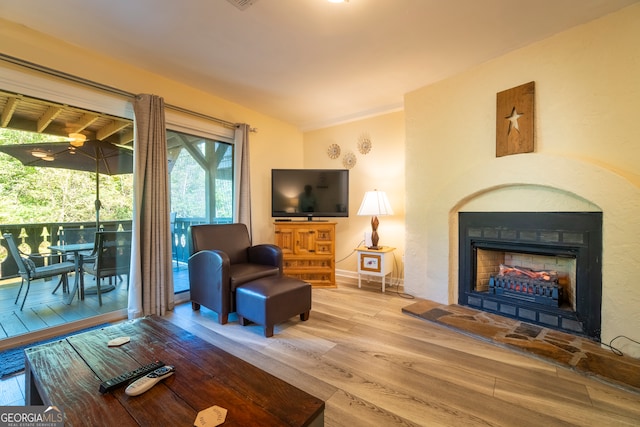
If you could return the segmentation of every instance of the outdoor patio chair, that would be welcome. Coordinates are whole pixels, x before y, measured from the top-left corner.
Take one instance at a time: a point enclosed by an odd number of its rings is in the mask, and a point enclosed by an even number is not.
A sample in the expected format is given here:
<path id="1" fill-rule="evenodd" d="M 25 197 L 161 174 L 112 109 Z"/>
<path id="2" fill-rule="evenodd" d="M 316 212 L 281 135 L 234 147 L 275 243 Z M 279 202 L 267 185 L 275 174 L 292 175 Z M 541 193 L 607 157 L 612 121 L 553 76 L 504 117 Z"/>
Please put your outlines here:
<path id="1" fill-rule="evenodd" d="M 96 289 L 100 307 L 102 303 L 101 279 L 111 277 L 127 274 L 127 289 L 129 285 L 129 278 L 131 251 L 131 231 L 100 231 L 95 234 L 96 239 L 94 252 L 89 256 L 94 262 L 85 262 L 84 258 L 81 254 L 81 263 L 83 272 L 95 276 L 96 280 Z M 80 276 L 81 284 L 81 288 L 84 289 L 84 274 Z"/>
<path id="2" fill-rule="evenodd" d="M 61 243 L 68 244 L 86 243 L 90 243 L 95 241 L 95 235 L 96 231 L 97 231 L 95 227 L 64 227 L 61 231 Z"/>
<path id="3" fill-rule="evenodd" d="M 25 292 L 23 301 L 20 309 L 22 311 L 30 288 L 31 281 L 39 279 L 49 278 L 60 275 L 60 280 L 53 293 L 62 285 L 64 290 L 68 289 L 68 280 L 67 275 L 75 270 L 75 263 L 67 261 L 39 267 L 34 262 L 31 258 L 42 257 L 46 257 L 46 255 L 38 254 L 23 254 L 19 249 L 11 233 L 7 233 L 3 235 L 7 243 L 10 252 L 18 268 L 18 272 L 22 278 L 20 288 L 14 304 L 17 304 L 25 281 L 28 283 Z"/>
<path id="4" fill-rule="evenodd" d="M 96 227 L 87 227 L 83 228 L 77 227 L 68 228 L 66 227 L 61 230 L 60 237 L 61 244 L 67 245 L 74 244 L 95 242 Z M 89 262 L 94 261 L 90 259 L 92 251 L 79 252 L 84 256 L 84 262 Z M 66 260 L 74 262 L 75 255 L 72 253 L 66 254 Z"/>

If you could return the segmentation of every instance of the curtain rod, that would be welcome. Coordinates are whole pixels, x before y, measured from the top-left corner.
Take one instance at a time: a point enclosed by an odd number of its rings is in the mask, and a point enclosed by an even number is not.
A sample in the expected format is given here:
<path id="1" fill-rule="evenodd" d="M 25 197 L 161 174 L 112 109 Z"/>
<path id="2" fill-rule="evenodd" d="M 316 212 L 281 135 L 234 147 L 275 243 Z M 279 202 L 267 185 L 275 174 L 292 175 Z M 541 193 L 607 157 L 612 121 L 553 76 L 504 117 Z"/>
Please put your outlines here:
<path id="1" fill-rule="evenodd" d="M 120 89 L 119 89 L 83 78 L 64 72 L 47 67 L 1 53 L 0 54 L 0 60 L 25 68 L 76 83 L 126 98 L 132 98 L 137 95 Z M 165 104 L 165 108 L 170 109 L 174 111 L 191 115 L 204 119 L 215 122 L 225 127 L 235 129 L 237 125 L 231 122 L 169 104 Z"/>

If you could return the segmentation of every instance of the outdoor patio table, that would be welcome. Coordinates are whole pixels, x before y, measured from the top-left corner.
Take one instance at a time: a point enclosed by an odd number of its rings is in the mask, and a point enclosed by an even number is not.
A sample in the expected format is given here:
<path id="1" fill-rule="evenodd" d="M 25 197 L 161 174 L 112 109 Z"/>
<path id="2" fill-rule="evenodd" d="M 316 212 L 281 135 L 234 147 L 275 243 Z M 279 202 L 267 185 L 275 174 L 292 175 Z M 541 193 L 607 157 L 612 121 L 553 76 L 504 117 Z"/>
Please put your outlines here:
<path id="1" fill-rule="evenodd" d="M 67 244 L 57 245 L 52 245 L 48 248 L 62 254 L 73 253 L 75 265 L 75 276 L 73 290 L 63 297 L 66 304 L 71 304 L 76 293 L 77 293 L 79 284 L 79 275 L 82 274 L 82 268 L 79 253 L 92 250 L 94 247 L 94 242 L 88 243 Z M 84 300 L 85 289 L 80 289 L 80 299 Z"/>

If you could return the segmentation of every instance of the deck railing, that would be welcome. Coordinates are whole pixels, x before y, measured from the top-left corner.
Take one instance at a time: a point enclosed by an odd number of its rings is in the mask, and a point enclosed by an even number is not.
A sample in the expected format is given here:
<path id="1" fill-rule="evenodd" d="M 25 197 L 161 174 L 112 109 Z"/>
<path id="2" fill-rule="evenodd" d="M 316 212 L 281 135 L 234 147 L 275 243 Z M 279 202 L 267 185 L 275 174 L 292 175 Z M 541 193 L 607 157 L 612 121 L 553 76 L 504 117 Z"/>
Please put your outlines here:
<path id="1" fill-rule="evenodd" d="M 173 253 L 172 257 L 173 261 L 186 264 L 188 261 L 190 251 L 187 236 L 188 238 L 188 228 L 192 225 L 211 223 L 218 224 L 225 224 L 232 223 L 232 218 L 217 218 L 212 221 L 209 221 L 204 218 L 176 218 L 174 228 L 172 231 L 173 237 L 172 242 L 173 248 Z"/>
<path id="2" fill-rule="evenodd" d="M 72 229 L 85 228 L 95 230 L 95 222 L 85 222 L 65 223 L 52 222 L 48 223 L 12 224 L 0 224 L 0 279 L 4 279 L 14 277 L 18 275 L 18 271 L 16 263 L 9 253 L 5 239 L 1 236 L 7 233 L 12 233 L 20 250 L 26 254 L 50 254 L 50 257 L 31 259 L 39 266 L 59 262 L 61 258 L 52 253 L 48 246 L 63 243 L 62 238 L 65 229 L 74 228 Z M 131 229 L 131 221 L 105 221 L 101 223 L 101 227 L 106 230 Z"/>
<path id="3" fill-rule="evenodd" d="M 61 239 L 64 234 L 64 229 L 74 228 L 72 229 L 84 228 L 95 230 L 95 222 L 86 222 L 64 223 L 51 222 L 50 223 L 14 224 L 0 224 L 0 280 L 18 276 L 17 266 L 9 252 L 3 234 L 12 233 L 21 251 L 28 254 L 32 253 L 51 254 L 52 256 L 43 259 L 37 258 L 33 259 L 36 265 L 41 265 L 58 262 L 60 258 L 52 255 L 49 246 L 62 243 Z M 189 226 L 198 224 L 209 223 L 205 218 L 176 218 L 172 232 L 172 262 L 187 263 L 189 255 L 187 232 Z M 103 230 L 131 230 L 131 220 L 127 221 L 103 221 L 100 225 Z M 230 218 L 220 218 L 213 221 L 215 223 L 228 223 L 232 222 Z"/>

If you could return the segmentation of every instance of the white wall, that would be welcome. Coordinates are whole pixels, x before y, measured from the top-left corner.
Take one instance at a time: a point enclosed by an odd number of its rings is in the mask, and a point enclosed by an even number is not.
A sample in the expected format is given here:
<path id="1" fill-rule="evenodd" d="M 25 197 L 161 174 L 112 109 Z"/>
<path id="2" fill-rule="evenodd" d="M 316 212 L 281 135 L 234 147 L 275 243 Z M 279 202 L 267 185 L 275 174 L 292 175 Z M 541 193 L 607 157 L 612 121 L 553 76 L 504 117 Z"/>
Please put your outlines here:
<path id="1" fill-rule="evenodd" d="M 131 93 L 152 93 L 163 97 L 166 103 L 235 123 L 247 123 L 259 130 L 250 134 L 250 146 L 252 197 L 253 240 L 260 243 L 273 242 L 273 227 L 270 212 L 270 172 L 272 167 L 289 168 L 302 167 L 302 133 L 294 126 L 203 91 L 105 56 L 99 52 L 81 49 L 14 23 L 0 18 L 0 51 L 5 54 Z M 0 62 L 0 81 L 7 74 L 16 70 L 25 74 L 25 81 L 32 79 L 36 73 Z M 40 93 L 41 97 L 55 101 L 58 94 Z M 104 97 L 102 91 L 94 91 L 91 102 Z M 108 109 L 111 113 L 130 117 L 130 108 L 118 113 Z M 205 122 L 201 129 L 208 127 Z M 107 111 L 107 107 L 99 111 Z M 92 92 L 83 88 L 85 92 Z"/>
<path id="2" fill-rule="evenodd" d="M 454 77 L 408 94 L 405 98 L 406 132 L 406 290 L 418 296 L 444 303 L 457 303 L 457 213 L 461 210 L 577 210 L 603 210 L 603 266 L 602 341 L 607 342 L 619 334 L 640 340 L 640 286 L 636 285 L 640 272 L 640 222 L 636 219 L 640 204 L 640 128 L 637 124 L 640 107 L 640 24 L 640 5 L 636 5 L 506 55 Z M 496 93 L 530 81 L 536 82 L 536 147 L 534 153 L 495 158 Z M 636 357 L 640 357 L 640 347 L 623 340 L 615 343 Z"/>
<path id="3" fill-rule="evenodd" d="M 393 275 L 394 281 L 401 278 L 403 273 L 402 256 L 404 252 L 405 185 L 404 178 L 404 159 L 405 151 L 404 112 L 394 112 L 345 124 L 308 132 L 304 134 L 304 168 L 344 168 L 343 161 L 345 153 L 350 152 L 356 156 L 356 163 L 350 170 L 349 197 L 350 201 L 349 218 L 336 219 L 336 243 L 337 275 L 354 275 L 357 268 L 354 250 L 363 239 L 364 232 L 371 231 L 371 217 L 356 215 L 361 203 L 365 192 L 376 189 L 386 192 L 395 215 L 379 217 L 379 245 L 395 247 L 396 268 Z M 369 136 L 373 148 L 365 154 L 359 152 L 358 143 L 363 134 Z M 341 153 L 337 159 L 331 159 L 326 152 L 331 144 L 340 145 Z"/>

